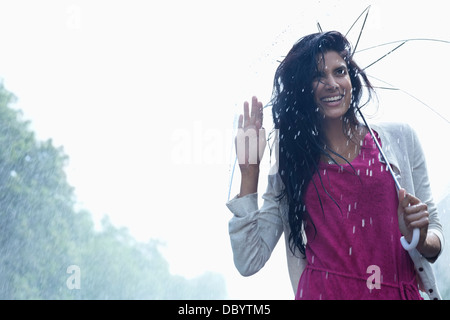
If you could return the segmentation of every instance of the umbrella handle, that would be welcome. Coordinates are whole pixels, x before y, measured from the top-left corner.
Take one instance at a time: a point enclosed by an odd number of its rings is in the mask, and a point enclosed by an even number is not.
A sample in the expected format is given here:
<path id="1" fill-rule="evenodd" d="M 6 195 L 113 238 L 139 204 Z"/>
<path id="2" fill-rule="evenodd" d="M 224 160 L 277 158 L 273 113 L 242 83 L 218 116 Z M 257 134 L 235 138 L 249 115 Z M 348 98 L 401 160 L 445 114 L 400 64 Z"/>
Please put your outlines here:
<path id="1" fill-rule="evenodd" d="M 418 243 L 420 235 L 420 231 L 419 228 L 414 228 L 413 231 L 413 236 L 411 241 L 409 244 L 406 240 L 403 235 L 400 239 L 401 243 L 404 249 L 408 251 L 415 249 Z"/>

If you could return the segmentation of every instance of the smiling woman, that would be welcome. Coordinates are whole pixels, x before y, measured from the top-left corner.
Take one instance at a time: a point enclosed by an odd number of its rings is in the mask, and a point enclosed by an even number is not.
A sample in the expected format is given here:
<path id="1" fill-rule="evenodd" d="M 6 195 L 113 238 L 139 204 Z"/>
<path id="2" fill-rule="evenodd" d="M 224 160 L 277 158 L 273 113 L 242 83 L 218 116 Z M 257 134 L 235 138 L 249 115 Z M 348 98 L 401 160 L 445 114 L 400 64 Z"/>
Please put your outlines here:
<path id="1" fill-rule="evenodd" d="M 441 252 L 443 241 L 442 229 L 432 197 L 423 153 L 415 133 L 409 126 L 401 124 L 379 124 L 372 139 L 368 126 L 360 122 L 357 116 L 364 87 L 370 99 L 373 89 L 366 75 L 353 60 L 352 49 L 347 39 L 339 31 L 314 33 L 301 38 L 291 49 L 275 73 L 272 108 L 275 129 L 279 137 L 275 142 L 279 150 L 275 165 L 270 171 L 263 206 L 258 208 L 257 199 L 259 164 L 240 160 L 241 192 L 226 204 L 234 215 L 228 224 L 235 265 L 242 274 L 247 276 L 258 272 L 268 260 L 282 233 L 285 233 L 289 273 L 296 299 L 421 299 L 418 287 L 419 283 L 432 298 L 440 298 L 429 261 L 435 261 Z M 238 126 L 243 130 L 260 129 L 262 122 L 262 104 L 254 96 L 250 113 L 248 103 L 244 103 L 244 114 Z M 414 227 L 420 229 L 420 239 L 417 248 L 406 252 L 399 243 L 402 235 L 410 241 Z M 397 193 L 394 177 L 387 168 L 390 163 L 396 175 L 400 176 L 408 194 L 402 189 Z M 379 270 L 383 276 L 382 283 L 371 283 L 370 270 Z M 388 150 L 387 157 L 381 157 L 376 141 Z M 421 283 L 416 281 L 416 271 L 421 277 Z"/>
<path id="2" fill-rule="evenodd" d="M 348 111 L 350 104 L 352 92 L 352 85 L 344 59 L 336 51 L 331 51 L 325 53 L 320 59 L 318 64 L 319 68 L 318 74 L 313 82 L 314 94 L 314 99 L 316 104 L 326 119 L 335 119 L 343 116 Z"/>

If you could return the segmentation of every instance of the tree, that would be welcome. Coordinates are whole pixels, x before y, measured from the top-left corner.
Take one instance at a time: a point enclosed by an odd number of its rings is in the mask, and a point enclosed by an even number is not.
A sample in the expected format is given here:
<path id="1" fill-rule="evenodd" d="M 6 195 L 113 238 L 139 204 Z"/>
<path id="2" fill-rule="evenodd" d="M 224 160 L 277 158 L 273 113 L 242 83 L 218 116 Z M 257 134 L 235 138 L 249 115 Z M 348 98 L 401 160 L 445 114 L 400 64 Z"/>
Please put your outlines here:
<path id="1" fill-rule="evenodd" d="M 90 213 L 86 211 L 76 211 L 74 188 L 68 184 L 65 172 L 68 157 L 62 148 L 53 146 L 52 140 L 42 142 L 36 140 L 34 133 L 29 128 L 29 122 L 23 120 L 21 111 L 10 108 L 17 98 L 0 84 L 0 299 L 204 299 L 222 299 L 226 297 L 224 280 L 221 275 L 209 273 L 191 281 L 170 274 L 168 264 L 158 250 L 159 243 L 155 240 L 148 243 L 138 243 L 126 229 L 115 228 L 105 217 L 101 231 L 96 231 Z M 69 285 L 72 276 L 79 282 L 79 286 Z"/>

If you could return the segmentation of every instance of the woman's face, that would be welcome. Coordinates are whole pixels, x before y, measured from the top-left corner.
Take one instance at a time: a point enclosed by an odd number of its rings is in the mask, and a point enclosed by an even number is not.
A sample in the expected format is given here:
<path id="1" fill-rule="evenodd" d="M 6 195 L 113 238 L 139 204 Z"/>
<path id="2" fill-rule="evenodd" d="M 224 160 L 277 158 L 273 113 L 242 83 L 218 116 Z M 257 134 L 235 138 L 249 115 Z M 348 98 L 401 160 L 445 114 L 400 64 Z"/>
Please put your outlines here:
<path id="1" fill-rule="evenodd" d="M 346 62 L 344 60 L 336 51 L 330 51 L 319 57 L 318 66 L 319 72 L 315 77 L 313 81 L 314 96 L 314 100 L 321 113 L 327 119 L 339 119 L 346 113 L 350 106 L 352 93 L 352 86 Z"/>

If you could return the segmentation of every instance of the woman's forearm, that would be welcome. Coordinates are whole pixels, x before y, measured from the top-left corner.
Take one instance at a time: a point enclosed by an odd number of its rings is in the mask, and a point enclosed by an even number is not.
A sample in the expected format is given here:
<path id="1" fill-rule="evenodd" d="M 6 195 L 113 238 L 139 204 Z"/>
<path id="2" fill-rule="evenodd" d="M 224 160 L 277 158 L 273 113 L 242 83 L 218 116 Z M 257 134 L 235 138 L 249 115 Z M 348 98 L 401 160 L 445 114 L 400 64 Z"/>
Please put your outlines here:
<path id="1" fill-rule="evenodd" d="M 239 197 L 242 197 L 249 194 L 256 193 L 258 188 L 259 172 L 259 165 L 258 167 L 250 170 L 248 170 L 244 173 L 245 172 L 242 172 L 241 177 L 241 183 Z"/>
<path id="2" fill-rule="evenodd" d="M 425 240 L 423 244 L 423 245 L 418 246 L 417 249 L 422 255 L 423 256 L 429 260 L 432 261 L 436 260 L 436 259 L 439 254 L 441 250 L 441 245 L 440 240 L 438 236 L 432 232 L 428 232 Z"/>

